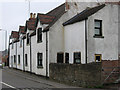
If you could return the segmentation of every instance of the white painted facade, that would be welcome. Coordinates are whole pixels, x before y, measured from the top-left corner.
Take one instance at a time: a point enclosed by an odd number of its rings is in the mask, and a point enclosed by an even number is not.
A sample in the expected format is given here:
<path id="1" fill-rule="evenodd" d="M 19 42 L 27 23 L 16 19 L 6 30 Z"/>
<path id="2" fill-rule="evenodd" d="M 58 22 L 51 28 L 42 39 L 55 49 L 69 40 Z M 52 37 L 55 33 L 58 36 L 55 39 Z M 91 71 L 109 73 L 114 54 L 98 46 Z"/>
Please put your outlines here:
<path id="1" fill-rule="evenodd" d="M 16 68 L 16 63 L 14 63 L 14 56 L 16 56 L 16 45 L 18 44 L 14 43 L 10 45 L 10 51 L 9 62 L 9 64 L 10 62 L 9 67 Z M 13 40 L 14 42 L 14 39 L 12 39 L 11 42 L 11 44 Z M 17 63 L 17 59 L 16 57 L 16 61 Z M 12 47 L 12 45 L 13 45 L 13 46 Z"/>
<path id="2" fill-rule="evenodd" d="M 74 52 L 81 52 L 81 61 L 82 59 L 81 63 L 85 63 L 85 21 L 81 21 L 83 22 L 74 23 L 76 24 L 69 25 L 65 27 L 65 37 L 64 35 L 65 39 L 65 45 L 64 43 L 65 47 L 65 52 L 68 53 L 69 53 L 69 61 L 70 59 L 69 63 L 73 64 L 74 63 L 73 60 L 73 56 Z"/>
<path id="3" fill-rule="evenodd" d="M 72 24 L 65 26 L 62 25 L 64 22 L 68 20 L 74 16 L 78 13 L 86 9 L 86 7 L 93 7 L 97 5 L 97 3 L 77 3 L 77 8 L 74 3 L 69 3 L 70 7 L 70 9 L 55 22 L 49 29 L 49 31 L 42 33 L 42 42 L 38 43 L 37 42 L 37 30 L 38 28 L 42 28 L 42 30 L 48 25 L 46 24 L 41 24 L 39 20 L 36 29 L 36 35 L 30 37 L 31 39 L 31 57 L 30 54 L 30 45 L 27 45 L 27 38 L 22 40 L 24 40 L 24 66 L 25 64 L 25 54 L 27 54 L 27 60 L 28 64 L 29 65 L 25 66 L 25 70 L 36 74 L 46 76 L 46 71 L 47 70 L 49 77 L 49 65 L 51 63 L 57 63 L 57 53 L 61 52 L 64 53 L 64 64 L 65 62 L 65 53 L 69 53 L 69 63 L 72 64 L 73 64 L 73 53 L 76 52 L 81 52 L 81 63 L 84 64 L 85 64 L 86 59 L 84 58 L 86 57 L 85 50 L 85 20 Z M 120 45 L 119 40 L 120 38 L 118 33 L 120 28 L 117 28 L 120 26 L 118 22 L 119 22 L 118 16 L 119 17 L 118 12 L 120 7 L 117 5 L 107 4 L 104 8 L 100 10 L 96 13 L 89 17 L 88 16 L 87 23 L 87 56 L 87 61 L 88 63 L 93 62 L 95 62 L 95 54 L 102 54 L 102 60 L 117 60 L 120 53 L 120 48 L 119 50 Z M 94 38 L 94 19 L 98 19 L 102 20 L 102 31 L 104 38 Z M 23 70 L 23 43 L 21 48 L 19 45 L 20 45 L 20 42 L 17 42 L 17 58 L 19 54 L 20 56 L 21 63 L 18 65 L 18 57 L 17 60 L 17 67 L 18 69 Z M 10 45 L 10 59 L 9 64 L 10 62 L 10 67 L 12 67 L 12 56 L 16 55 L 16 43 L 14 43 L 14 49 L 12 49 L 12 45 Z M 42 53 L 43 55 L 43 62 L 42 60 L 43 67 L 37 67 L 37 53 Z M 48 56 L 46 56 L 46 39 L 48 40 Z M 34 31 L 31 31 L 27 29 L 26 35 L 28 33 L 30 34 Z M 48 58 L 48 64 L 47 66 L 48 68 L 46 69 L 46 57 Z M 32 62 L 31 64 L 32 66 L 30 67 L 30 57 Z M 13 67 L 16 68 L 16 64 L 13 64 Z M 49 38 L 46 38 L 46 33 L 47 33 L 47 37 Z M 30 68 L 33 69 L 30 71 Z M 14 62 L 14 58 L 13 56 L 13 60 Z"/>
<path id="4" fill-rule="evenodd" d="M 119 25 L 118 20 L 119 12 L 118 14 L 119 8 L 118 10 L 119 5 L 107 4 L 109 5 L 107 5 L 102 9 L 90 17 L 88 19 L 88 56 L 89 54 L 88 58 L 89 62 L 94 62 L 94 54 L 102 54 L 102 60 L 118 60 L 118 54 L 119 56 L 118 49 L 119 51 L 118 42 L 119 42 L 118 38 L 119 36 L 118 31 L 119 31 L 118 27 L 120 24 Z M 94 34 L 94 19 L 102 20 L 102 31 L 104 38 L 93 38 Z"/>
<path id="5" fill-rule="evenodd" d="M 32 71 L 33 73 L 41 75 L 46 76 L 46 33 L 42 33 L 42 42 L 39 42 L 38 44 L 37 39 L 37 34 L 31 37 L 31 44 L 32 58 Z M 42 60 L 43 58 L 42 62 L 43 67 L 42 65 L 42 67 L 37 67 L 37 53 L 42 53 L 43 55 Z M 42 24 L 41 25 L 39 20 L 38 23 L 36 30 L 36 34 L 37 33 L 37 29 L 40 28 L 42 28 L 42 30 L 48 25 Z"/>
<path id="6" fill-rule="evenodd" d="M 118 31 L 119 31 L 118 27 L 119 27 L 118 19 L 119 13 L 118 14 L 119 9 L 119 5 L 107 4 L 104 8 L 100 10 L 96 13 L 89 17 L 88 16 L 87 25 L 87 56 L 87 62 L 89 63 L 91 62 L 95 62 L 95 54 L 101 54 L 102 56 L 102 60 L 118 60 L 118 55 L 119 55 L 118 51 L 119 49 L 118 45 L 119 39 L 118 41 L 119 36 Z M 65 26 L 65 43 L 65 52 L 67 49 L 67 52 L 72 53 L 70 57 L 70 63 L 74 62 L 73 61 L 73 52 L 80 50 L 80 52 L 85 52 L 85 45 L 83 44 L 85 41 L 84 37 L 85 33 L 85 21 L 81 21 L 70 25 Z M 95 38 L 94 35 L 94 21 L 95 19 L 102 20 L 102 36 L 105 38 Z M 85 53 L 80 53 L 82 54 L 81 58 L 83 65 L 85 62 Z M 81 51 L 78 47 L 81 47 L 82 49 Z M 83 39 L 83 43 L 82 41 Z M 78 37 L 80 38 L 77 38 Z"/>
<path id="7" fill-rule="evenodd" d="M 20 34 L 19 41 L 18 43 L 17 41 L 17 69 L 23 70 L 23 39 L 22 39 L 24 35 L 22 34 Z M 20 62 L 19 64 L 18 55 L 20 56 Z M 20 42 L 20 40 L 21 40 L 21 41 Z M 20 46 L 20 44 L 21 44 L 21 45 Z"/>

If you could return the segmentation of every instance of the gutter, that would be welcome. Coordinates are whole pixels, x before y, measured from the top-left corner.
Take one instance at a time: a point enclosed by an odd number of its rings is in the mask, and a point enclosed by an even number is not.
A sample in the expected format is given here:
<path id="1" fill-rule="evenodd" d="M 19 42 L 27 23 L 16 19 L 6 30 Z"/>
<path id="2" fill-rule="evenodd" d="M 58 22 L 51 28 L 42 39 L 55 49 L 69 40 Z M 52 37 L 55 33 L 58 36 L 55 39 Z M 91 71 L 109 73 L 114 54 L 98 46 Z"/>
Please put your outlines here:
<path id="1" fill-rule="evenodd" d="M 23 71 L 25 71 L 24 60 L 24 38 L 23 41 Z"/>
<path id="2" fill-rule="evenodd" d="M 17 41 L 16 43 L 16 70 L 17 68 Z"/>
<path id="3" fill-rule="evenodd" d="M 85 21 L 85 57 L 86 55 L 85 60 L 86 60 L 85 62 L 87 65 L 87 55 L 88 57 L 87 52 L 87 19 L 89 18 L 86 18 Z"/>
<path id="4" fill-rule="evenodd" d="M 31 35 L 30 37 L 30 71 L 32 74 L 32 56 L 31 45 Z"/>
<path id="5" fill-rule="evenodd" d="M 8 52 L 8 57 L 7 64 L 10 69 L 10 36 L 9 35 L 9 39 Z M 12 65 L 12 62 L 11 64 Z M 12 67 L 12 66 L 11 66 L 11 67 Z"/>
<path id="6" fill-rule="evenodd" d="M 48 77 L 48 35 L 46 31 L 46 77 Z"/>

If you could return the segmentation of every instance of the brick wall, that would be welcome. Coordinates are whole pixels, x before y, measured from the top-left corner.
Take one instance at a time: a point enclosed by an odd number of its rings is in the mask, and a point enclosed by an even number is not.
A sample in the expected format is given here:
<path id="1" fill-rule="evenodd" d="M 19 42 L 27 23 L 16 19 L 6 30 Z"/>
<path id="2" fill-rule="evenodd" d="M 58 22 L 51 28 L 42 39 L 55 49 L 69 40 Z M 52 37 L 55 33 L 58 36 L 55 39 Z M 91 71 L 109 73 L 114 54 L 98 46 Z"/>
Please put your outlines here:
<path id="1" fill-rule="evenodd" d="M 101 80 L 101 63 L 97 63 L 83 64 L 78 65 L 76 64 L 61 64 L 51 63 L 50 66 L 50 79 L 54 80 L 58 82 L 67 84 L 77 86 L 84 86 L 82 87 L 91 86 L 97 86 L 101 85 L 102 81 Z"/>
<path id="2" fill-rule="evenodd" d="M 113 61 L 107 60 L 102 60 L 102 76 L 103 82 L 104 84 L 109 83 L 114 83 L 119 77 L 120 79 L 120 60 L 111 60 Z"/>

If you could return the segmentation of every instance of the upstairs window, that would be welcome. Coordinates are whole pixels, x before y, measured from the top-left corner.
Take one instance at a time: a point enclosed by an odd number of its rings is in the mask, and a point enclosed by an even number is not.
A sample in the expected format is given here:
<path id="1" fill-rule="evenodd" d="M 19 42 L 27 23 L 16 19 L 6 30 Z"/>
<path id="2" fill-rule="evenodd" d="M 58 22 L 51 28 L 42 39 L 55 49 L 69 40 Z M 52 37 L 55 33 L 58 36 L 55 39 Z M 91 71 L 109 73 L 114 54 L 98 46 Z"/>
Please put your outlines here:
<path id="1" fill-rule="evenodd" d="M 18 64 L 20 64 L 20 55 L 18 55 Z"/>
<path id="2" fill-rule="evenodd" d="M 57 63 L 63 63 L 64 58 L 64 54 L 62 53 L 57 53 Z"/>
<path id="3" fill-rule="evenodd" d="M 42 63 L 43 59 L 42 61 L 43 57 L 42 53 L 37 53 L 37 66 L 40 67 L 44 65 Z"/>
<path id="4" fill-rule="evenodd" d="M 69 53 L 65 53 L 65 63 L 69 63 Z"/>
<path id="5" fill-rule="evenodd" d="M 29 32 L 27 35 L 27 46 L 29 43 Z"/>
<path id="6" fill-rule="evenodd" d="M 39 42 L 37 43 L 42 42 L 42 28 L 38 28 L 37 33 L 37 42 Z"/>
<path id="7" fill-rule="evenodd" d="M 95 54 L 95 62 L 101 62 L 102 56 L 101 54 Z"/>
<path id="8" fill-rule="evenodd" d="M 81 64 L 81 53 L 79 52 L 75 52 L 74 55 L 74 64 Z"/>
<path id="9" fill-rule="evenodd" d="M 95 36 L 102 36 L 102 20 L 95 20 L 94 23 L 95 26 L 94 29 Z"/>

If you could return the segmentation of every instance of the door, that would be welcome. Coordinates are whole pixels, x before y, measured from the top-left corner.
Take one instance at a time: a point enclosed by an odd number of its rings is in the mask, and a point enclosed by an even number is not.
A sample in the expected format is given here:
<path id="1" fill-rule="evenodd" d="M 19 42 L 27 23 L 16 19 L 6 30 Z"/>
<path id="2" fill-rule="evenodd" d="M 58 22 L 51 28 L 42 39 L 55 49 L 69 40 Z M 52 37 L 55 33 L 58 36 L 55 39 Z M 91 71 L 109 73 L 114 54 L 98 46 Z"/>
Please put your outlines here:
<path id="1" fill-rule="evenodd" d="M 11 67 L 13 67 L 13 56 L 11 56 Z"/>
<path id="2" fill-rule="evenodd" d="M 64 55 L 63 53 L 57 53 L 57 63 L 63 63 Z"/>

